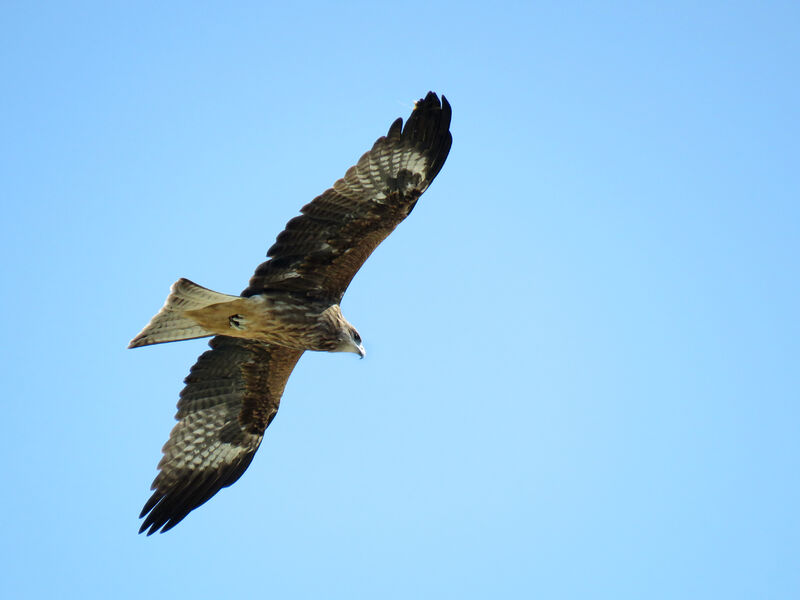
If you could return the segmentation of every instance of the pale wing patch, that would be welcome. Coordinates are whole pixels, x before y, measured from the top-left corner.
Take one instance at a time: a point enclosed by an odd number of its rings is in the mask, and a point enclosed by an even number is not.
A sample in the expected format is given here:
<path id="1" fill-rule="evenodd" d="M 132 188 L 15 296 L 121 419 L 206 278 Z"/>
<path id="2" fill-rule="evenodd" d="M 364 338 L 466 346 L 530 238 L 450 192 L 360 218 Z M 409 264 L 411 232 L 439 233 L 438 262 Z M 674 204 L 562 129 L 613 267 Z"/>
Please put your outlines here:
<path id="1" fill-rule="evenodd" d="M 158 465 L 158 469 L 180 470 L 215 469 L 236 459 L 259 442 L 262 437 L 243 432 L 237 420 L 241 409 L 241 394 L 236 385 L 222 386 L 218 386 L 205 392 L 214 392 L 213 398 L 204 398 L 205 402 L 181 402 L 177 416 L 180 420 L 173 429 L 168 440 L 163 449 L 164 455 Z M 156 486 L 160 483 L 159 478 L 166 477 L 163 470 L 155 481 Z"/>
<path id="2" fill-rule="evenodd" d="M 424 154 L 412 151 L 408 153 L 406 163 L 403 168 L 416 175 L 418 175 L 423 178 L 428 168 L 428 161 Z"/>

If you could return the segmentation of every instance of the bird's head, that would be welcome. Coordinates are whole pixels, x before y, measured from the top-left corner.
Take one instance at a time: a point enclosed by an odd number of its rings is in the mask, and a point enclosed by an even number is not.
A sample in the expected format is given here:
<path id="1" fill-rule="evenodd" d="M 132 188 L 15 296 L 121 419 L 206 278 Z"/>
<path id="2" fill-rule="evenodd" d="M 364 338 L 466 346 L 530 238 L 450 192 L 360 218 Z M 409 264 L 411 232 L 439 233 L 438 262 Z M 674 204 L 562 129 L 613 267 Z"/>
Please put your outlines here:
<path id="1" fill-rule="evenodd" d="M 334 305 L 327 308 L 321 315 L 319 322 L 324 340 L 318 349 L 333 352 L 353 352 L 362 358 L 366 355 L 359 332 L 344 318 L 338 305 Z"/>
<path id="2" fill-rule="evenodd" d="M 352 352 L 357 354 L 363 359 L 366 353 L 360 336 L 356 329 L 348 323 L 340 330 L 340 342 L 336 350 L 342 352 Z"/>

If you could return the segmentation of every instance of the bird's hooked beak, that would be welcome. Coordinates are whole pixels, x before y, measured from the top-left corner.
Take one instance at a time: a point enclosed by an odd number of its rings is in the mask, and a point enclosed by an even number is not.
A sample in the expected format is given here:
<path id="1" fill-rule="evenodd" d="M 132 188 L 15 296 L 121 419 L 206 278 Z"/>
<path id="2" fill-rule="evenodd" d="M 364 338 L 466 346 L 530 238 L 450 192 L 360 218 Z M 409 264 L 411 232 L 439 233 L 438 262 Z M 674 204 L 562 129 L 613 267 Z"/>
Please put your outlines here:
<path id="1" fill-rule="evenodd" d="M 358 354 L 362 360 L 366 354 L 361 337 L 357 331 L 353 327 L 350 332 L 350 342 L 354 352 Z"/>

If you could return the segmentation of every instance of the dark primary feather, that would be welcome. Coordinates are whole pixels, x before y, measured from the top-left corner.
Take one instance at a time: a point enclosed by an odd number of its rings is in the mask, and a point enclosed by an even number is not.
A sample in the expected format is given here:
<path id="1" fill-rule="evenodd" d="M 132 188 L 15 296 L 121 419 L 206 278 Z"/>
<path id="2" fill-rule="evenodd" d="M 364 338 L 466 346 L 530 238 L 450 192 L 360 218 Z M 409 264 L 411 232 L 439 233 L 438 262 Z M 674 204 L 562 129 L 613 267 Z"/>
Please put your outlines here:
<path id="1" fill-rule="evenodd" d="M 449 130 L 452 109 L 443 95 L 441 101 L 432 91 L 419 101 L 404 127 L 400 118 L 392 124 L 386 136 L 379 138 L 371 149 L 333 186 L 301 209 L 301 215 L 289 221 L 268 252 L 270 259 L 259 266 L 242 296 L 249 296 L 266 291 L 296 292 L 339 302 L 354 275 L 373 251 L 412 210 L 417 200 L 439 172 L 449 152 L 452 140 Z"/>
<path id="2" fill-rule="evenodd" d="M 140 516 L 145 518 L 139 533 L 149 529 L 148 534 L 171 529 L 192 510 L 205 502 L 221 489 L 234 483 L 247 468 L 259 446 L 265 430 L 277 412 L 284 386 L 302 351 L 273 347 L 245 339 L 216 336 L 210 342 L 211 349 L 200 356 L 187 377 L 178 404 L 177 423 L 163 449 L 164 456 L 159 464 L 160 471 L 153 484 L 154 493 L 144 507 Z"/>

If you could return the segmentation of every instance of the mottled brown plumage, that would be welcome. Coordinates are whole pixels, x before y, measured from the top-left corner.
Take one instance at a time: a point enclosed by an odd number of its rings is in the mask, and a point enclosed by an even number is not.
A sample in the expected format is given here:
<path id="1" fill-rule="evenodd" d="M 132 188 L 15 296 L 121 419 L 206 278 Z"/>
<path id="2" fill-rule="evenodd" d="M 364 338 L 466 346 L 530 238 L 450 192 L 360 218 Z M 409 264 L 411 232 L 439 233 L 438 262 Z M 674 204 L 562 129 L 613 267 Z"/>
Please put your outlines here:
<path id="1" fill-rule="evenodd" d="M 452 139 L 449 130 L 451 111 L 446 99 L 431 92 L 417 103 L 405 126 L 400 118 L 335 185 L 301 209 L 301 215 L 289 221 L 240 296 L 227 296 L 182 279 L 175 283 L 163 308 L 131 343 L 131 347 L 214 335 L 209 350 L 202 354 L 187 376 L 178 404 L 177 422 L 164 448 L 152 495 L 141 512 L 144 519 L 140 532 L 167 531 L 224 487 L 233 484 L 247 468 L 277 410 L 288 378 L 304 350 L 364 352 L 358 332 L 342 316 L 339 304 L 353 276 L 378 245 L 408 215 L 441 168 L 449 152 Z"/>

